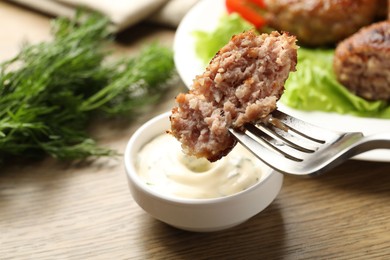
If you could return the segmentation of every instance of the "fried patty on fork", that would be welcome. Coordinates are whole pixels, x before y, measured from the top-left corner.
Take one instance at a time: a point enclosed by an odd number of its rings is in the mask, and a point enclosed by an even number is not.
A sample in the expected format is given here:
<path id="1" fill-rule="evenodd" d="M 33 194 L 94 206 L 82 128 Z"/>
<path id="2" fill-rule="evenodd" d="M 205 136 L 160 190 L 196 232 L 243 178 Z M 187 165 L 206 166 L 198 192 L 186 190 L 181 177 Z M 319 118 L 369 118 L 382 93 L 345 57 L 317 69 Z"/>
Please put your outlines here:
<path id="1" fill-rule="evenodd" d="M 297 59 L 297 51 L 296 38 L 286 33 L 281 34 L 277 32 L 258 35 L 253 31 L 249 31 L 233 36 L 229 43 L 220 50 L 211 61 L 202 75 L 197 76 L 194 80 L 191 90 L 187 93 L 179 94 L 176 98 L 177 106 L 172 109 L 171 120 L 171 132 L 182 144 L 183 151 L 189 155 L 206 158 L 210 161 L 215 161 L 229 153 L 236 143 L 235 138 L 229 133 L 228 128 L 243 129 L 244 123 L 262 121 L 276 108 L 276 104 L 284 90 L 284 84 L 290 72 L 295 70 Z"/>

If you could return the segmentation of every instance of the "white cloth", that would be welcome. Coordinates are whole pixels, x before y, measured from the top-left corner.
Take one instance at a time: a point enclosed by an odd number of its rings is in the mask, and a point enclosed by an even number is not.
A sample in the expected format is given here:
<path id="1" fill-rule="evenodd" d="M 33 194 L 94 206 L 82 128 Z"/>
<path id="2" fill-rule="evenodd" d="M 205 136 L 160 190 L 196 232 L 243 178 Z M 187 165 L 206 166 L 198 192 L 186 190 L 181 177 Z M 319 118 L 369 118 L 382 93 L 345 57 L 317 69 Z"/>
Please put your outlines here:
<path id="1" fill-rule="evenodd" d="M 72 17 L 77 7 L 82 6 L 100 12 L 109 17 L 114 31 L 117 32 L 127 28 L 143 20 L 147 20 L 173 27 L 177 27 L 184 15 L 198 0 L 9 0 L 11 1 L 48 14 L 56 16 L 63 16 Z"/>

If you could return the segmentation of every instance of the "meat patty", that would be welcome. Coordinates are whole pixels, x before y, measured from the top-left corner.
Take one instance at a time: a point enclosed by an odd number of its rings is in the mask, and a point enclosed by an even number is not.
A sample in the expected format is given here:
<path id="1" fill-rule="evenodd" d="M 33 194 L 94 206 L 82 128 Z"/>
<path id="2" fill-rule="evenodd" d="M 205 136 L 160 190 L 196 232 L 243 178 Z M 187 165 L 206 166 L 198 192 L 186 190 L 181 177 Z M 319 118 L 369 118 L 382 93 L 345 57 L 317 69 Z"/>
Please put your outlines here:
<path id="1" fill-rule="evenodd" d="M 378 0 L 265 0 L 268 10 L 267 19 L 270 26 L 280 31 L 287 31 L 296 36 L 300 45 L 313 46 L 318 46 L 333 45 L 356 32 L 360 28 L 373 22 L 376 16 Z"/>
<path id="2" fill-rule="evenodd" d="M 334 70 L 339 81 L 352 92 L 368 100 L 390 100 L 390 21 L 384 21 L 373 24 L 362 29 L 354 35 L 343 41 L 338 45 L 335 51 L 334 64 Z"/>
<path id="3" fill-rule="evenodd" d="M 297 61 L 297 51 L 296 38 L 285 33 L 281 34 L 277 32 L 258 35 L 253 31 L 249 31 L 233 36 L 229 43 L 220 50 L 211 61 L 203 74 L 195 77 L 191 90 L 185 94 L 179 94 L 176 98 L 177 106 L 172 109 L 171 122 L 171 132 L 182 144 L 183 151 L 189 155 L 206 158 L 210 161 L 215 161 L 226 155 L 236 145 L 236 139 L 227 131 L 230 127 L 243 130 L 243 125 L 248 122 L 255 122 L 265 118 L 276 108 L 276 103 L 284 91 L 284 83 L 288 76 L 290 71 L 294 71 Z"/>

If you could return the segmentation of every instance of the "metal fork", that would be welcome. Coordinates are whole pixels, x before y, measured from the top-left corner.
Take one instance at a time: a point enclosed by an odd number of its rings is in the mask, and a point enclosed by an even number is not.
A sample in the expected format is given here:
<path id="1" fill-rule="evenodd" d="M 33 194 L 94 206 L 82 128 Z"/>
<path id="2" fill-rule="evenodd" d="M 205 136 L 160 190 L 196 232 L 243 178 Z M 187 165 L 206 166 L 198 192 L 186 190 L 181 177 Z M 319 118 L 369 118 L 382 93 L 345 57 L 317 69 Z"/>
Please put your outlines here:
<path id="1" fill-rule="evenodd" d="M 320 174 L 342 163 L 351 157 L 370 150 L 384 148 L 390 149 L 390 133 L 386 133 L 368 136 L 364 136 L 361 132 L 338 132 L 318 127 L 288 115 L 276 109 L 268 121 L 256 125 L 250 124 L 245 125 L 246 132 L 230 129 L 230 131 L 240 143 L 266 164 L 277 171 L 282 173 L 303 176 L 311 176 Z"/>

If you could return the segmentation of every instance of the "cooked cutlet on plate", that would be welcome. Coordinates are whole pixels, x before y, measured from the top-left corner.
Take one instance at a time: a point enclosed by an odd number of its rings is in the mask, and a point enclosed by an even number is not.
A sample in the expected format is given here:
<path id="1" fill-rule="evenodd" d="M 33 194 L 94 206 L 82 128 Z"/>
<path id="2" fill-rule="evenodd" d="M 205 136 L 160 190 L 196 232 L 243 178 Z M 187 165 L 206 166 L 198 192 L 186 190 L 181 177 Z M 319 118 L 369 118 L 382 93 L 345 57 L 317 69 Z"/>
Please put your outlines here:
<path id="1" fill-rule="evenodd" d="M 379 0 L 264 0 L 267 7 L 266 18 L 269 26 L 279 31 L 287 31 L 296 36 L 300 45 L 315 47 L 328 45 L 332 46 L 338 42 L 351 35 L 362 27 L 372 23 L 376 18 L 378 11 Z M 382 6 L 382 9 L 386 10 L 386 6 Z"/>
<path id="2" fill-rule="evenodd" d="M 172 113 L 170 117 L 171 125 L 170 133 L 180 141 L 185 154 L 198 157 L 204 157 L 213 162 L 228 154 L 237 142 L 229 132 L 229 128 L 243 130 L 244 123 L 254 123 L 265 119 L 276 107 L 276 103 L 284 91 L 284 84 L 290 72 L 295 70 L 297 59 L 297 51 L 296 38 L 286 33 L 281 34 L 277 32 L 259 35 L 252 31 L 247 31 L 232 37 L 229 43 L 219 50 L 207 67 L 202 75 L 196 76 L 188 93 L 181 93 L 176 98 L 177 106 L 172 109 Z"/>
<path id="3" fill-rule="evenodd" d="M 353 93 L 367 100 L 379 100 L 390 101 L 390 20 L 376 23 L 363 28 L 353 35 L 340 43 L 335 50 L 334 64 L 334 69 L 337 79 L 347 88 Z"/>

